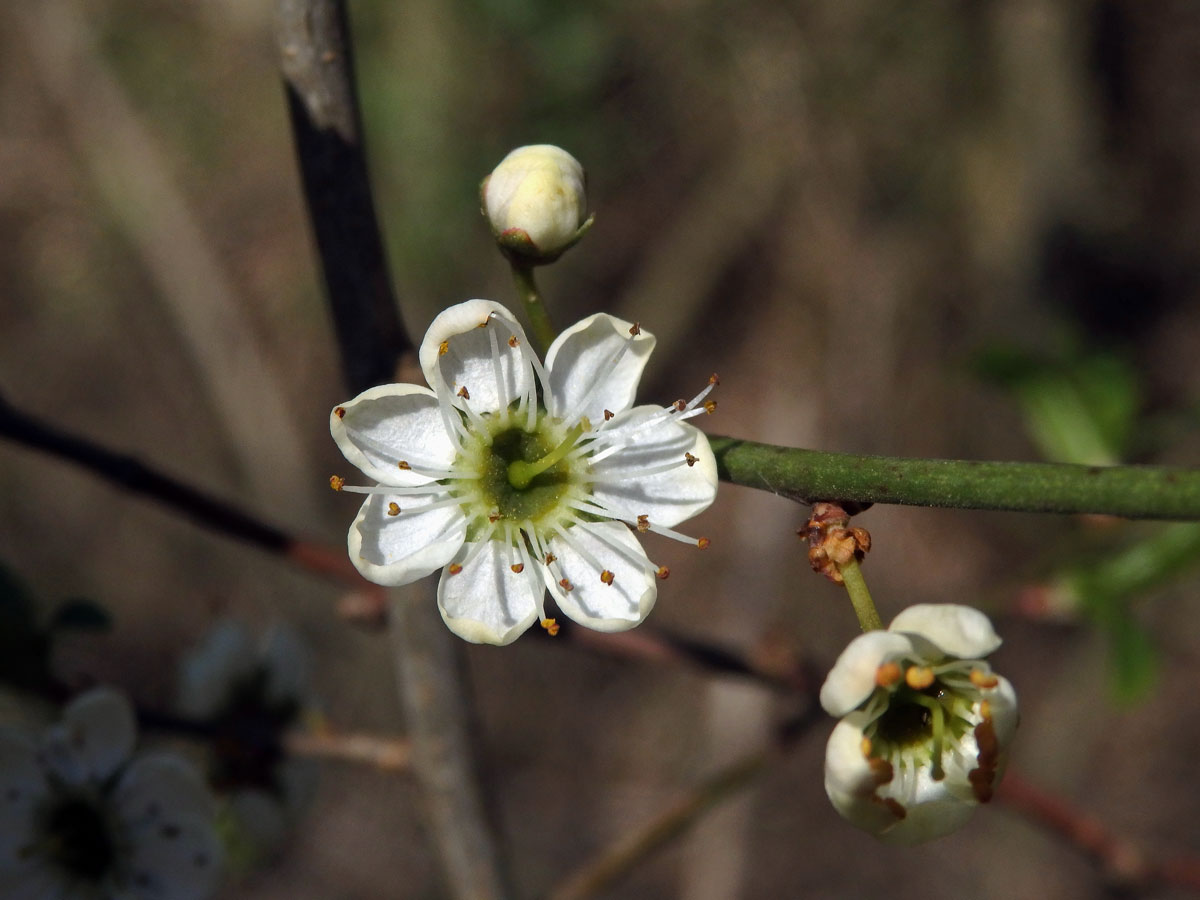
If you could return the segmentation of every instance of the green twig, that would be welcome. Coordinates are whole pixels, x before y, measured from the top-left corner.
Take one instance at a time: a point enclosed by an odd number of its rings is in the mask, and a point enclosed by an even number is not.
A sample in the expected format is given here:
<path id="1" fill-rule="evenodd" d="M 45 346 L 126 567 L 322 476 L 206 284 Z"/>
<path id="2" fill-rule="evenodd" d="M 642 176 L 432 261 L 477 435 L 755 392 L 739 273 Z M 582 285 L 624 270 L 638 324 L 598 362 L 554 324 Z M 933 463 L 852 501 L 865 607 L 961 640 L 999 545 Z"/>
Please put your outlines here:
<path id="1" fill-rule="evenodd" d="M 535 281 L 533 268 L 518 262 L 510 260 L 514 283 L 523 303 L 526 314 L 530 322 L 534 339 L 538 345 L 538 351 L 544 355 L 555 339 L 556 333 L 538 288 Z"/>
<path id="2" fill-rule="evenodd" d="M 1129 518 L 1164 519 L 1200 519 L 1200 467 L 1128 466 L 1101 467 L 1044 463 L 990 462 L 862 456 L 783 447 L 716 435 L 710 438 L 721 480 L 761 489 L 804 502 L 819 500 L 1010 511 L 1107 514 Z"/>

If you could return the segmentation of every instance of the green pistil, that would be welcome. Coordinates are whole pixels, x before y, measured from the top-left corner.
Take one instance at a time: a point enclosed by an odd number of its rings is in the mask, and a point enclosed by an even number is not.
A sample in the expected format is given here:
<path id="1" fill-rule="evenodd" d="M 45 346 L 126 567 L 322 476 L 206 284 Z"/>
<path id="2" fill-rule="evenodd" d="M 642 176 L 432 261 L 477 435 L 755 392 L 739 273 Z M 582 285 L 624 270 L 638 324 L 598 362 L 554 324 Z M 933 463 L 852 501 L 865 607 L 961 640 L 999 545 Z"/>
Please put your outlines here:
<path id="1" fill-rule="evenodd" d="M 910 701 L 929 710 L 932 729 L 932 767 L 931 776 L 934 781 L 942 780 L 945 776 L 942 764 L 942 750 L 945 734 L 945 711 L 940 701 L 934 698 L 919 693 L 912 696 Z"/>
<path id="2" fill-rule="evenodd" d="M 546 471 L 559 462 L 573 449 L 585 429 L 581 422 L 569 430 L 564 440 L 548 454 L 538 460 L 530 462 L 518 459 L 509 463 L 507 470 L 508 483 L 514 489 L 520 491 L 526 490 L 537 476 Z"/>

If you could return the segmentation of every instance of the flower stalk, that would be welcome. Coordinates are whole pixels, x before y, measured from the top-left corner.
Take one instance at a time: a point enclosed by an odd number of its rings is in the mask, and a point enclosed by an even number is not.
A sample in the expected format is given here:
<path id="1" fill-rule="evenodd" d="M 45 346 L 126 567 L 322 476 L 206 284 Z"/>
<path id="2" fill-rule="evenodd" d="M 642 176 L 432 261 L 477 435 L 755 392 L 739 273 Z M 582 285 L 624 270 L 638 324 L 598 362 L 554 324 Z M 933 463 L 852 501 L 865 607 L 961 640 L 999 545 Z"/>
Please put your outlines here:
<path id="1" fill-rule="evenodd" d="M 851 558 L 849 562 L 838 567 L 855 613 L 863 632 L 883 629 L 883 624 L 862 574 L 861 567 L 856 559 Z"/>
<path id="2" fill-rule="evenodd" d="M 785 447 L 714 435 L 710 440 L 721 481 L 762 489 L 803 502 L 832 497 L 844 502 L 879 503 L 950 508 L 1072 514 L 1107 514 L 1126 518 L 1200 520 L 1200 467 L 1153 466 L 1124 466 L 1102 467 L 1064 464 L 923 459 L 857 455 Z"/>
<path id="3" fill-rule="evenodd" d="M 539 353 L 545 354 L 557 335 L 543 299 L 535 280 L 533 266 L 517 261 L 511 261 L 511 269 L 515 286 L 531 326 L 532 335 L 536 342 Z"/>

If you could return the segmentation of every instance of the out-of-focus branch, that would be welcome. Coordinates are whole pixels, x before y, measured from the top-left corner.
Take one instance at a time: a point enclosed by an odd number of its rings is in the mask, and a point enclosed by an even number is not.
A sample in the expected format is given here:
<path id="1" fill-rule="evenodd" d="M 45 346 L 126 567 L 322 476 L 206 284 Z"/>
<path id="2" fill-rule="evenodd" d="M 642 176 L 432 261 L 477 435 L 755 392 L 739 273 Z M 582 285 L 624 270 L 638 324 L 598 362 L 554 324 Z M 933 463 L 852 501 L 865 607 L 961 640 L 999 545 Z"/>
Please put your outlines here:
<path id="1" fill-rule="evenodd" d="M 1200 859 L 1180 856 L 1154 859 L 1126 839 L 1112 832 L 1097 819 L 1074 807 L 1064 799 L 1044 791 L 1010 771 L 997 794 L 997 801 L 1019 813 L 1025 818 L 1043 826 L 1092 860 L 1106 875 L 1125 888 L 1150 889 L 1163 884 L 1200 890 Z"/>
<path id="2" fill-rule="evenodd" d="M 364 765 L 388 772 L 406 772 L 410 769 L 411 745 L 407 739 L 362 733 L 341 734 L 328 732 L 294 731 L 284 735 L 283 746 L 287 752 L 296 756 Z"/>
<path id="3" fill-rule="evenodd" d="M 550 893 L 551 900 L 583 900 L 597 895 L 613 885 L 649 856 L 686 832 L 705 812 L 749 786 L 790 746 L 825 717 L 821 709 L 814 701 L 808 709 L 781 729 L 775 746 L 752 754 L 718 771 L 643 825 L 631 831 L 600 852 Z"/>
<path id="4" fill-rule="evenodd" d="M 352 64 L 351 41 L 344 0 L 277 0 L 277 37 L 300 169 L 348 385 L 353 394 L 394 378 L 395 361 L 410 347 L 399 320 L 368 178 Z M 401 698 L 412 745 L 412 765 L 428 811 L 428 821 L 451 896 L 483 900 L 505 896 L 492 836 L 486 820 L 471 751 L 471 739 L 460 668 L 462 650 L 443 626 L 427 588 L 415 586 L 393 592 L 389 622 Z"/>
<path id="5" fill-rule="evenodd" d="M 334 0 L 278 0 L 276 34 L 300 172 L 332 312 L 347 386 L 356 393 L 378 384 L 393 381 L 396 359 L 411 347 L 399 319 L 372 196 L 361 129 L 345 5 Z"/>

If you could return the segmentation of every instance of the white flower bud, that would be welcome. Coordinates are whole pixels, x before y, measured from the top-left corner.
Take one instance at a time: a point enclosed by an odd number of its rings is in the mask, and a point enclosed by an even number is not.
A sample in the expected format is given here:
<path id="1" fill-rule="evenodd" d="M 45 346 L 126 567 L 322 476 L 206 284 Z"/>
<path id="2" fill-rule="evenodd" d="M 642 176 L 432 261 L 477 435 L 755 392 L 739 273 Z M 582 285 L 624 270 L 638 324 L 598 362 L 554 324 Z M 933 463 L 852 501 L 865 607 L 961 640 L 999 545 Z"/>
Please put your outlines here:
<path id="1" fill-rule="evenodd" d="M 591 221 L 587 216 L 584 172 L 579 162 L 567 152 L 554 145 L 531 145 L 517 148 L 507 155 L 480 187 L 483 210 L 502 249 L 532 263 L 551 262 L 578 240 Z"/>

